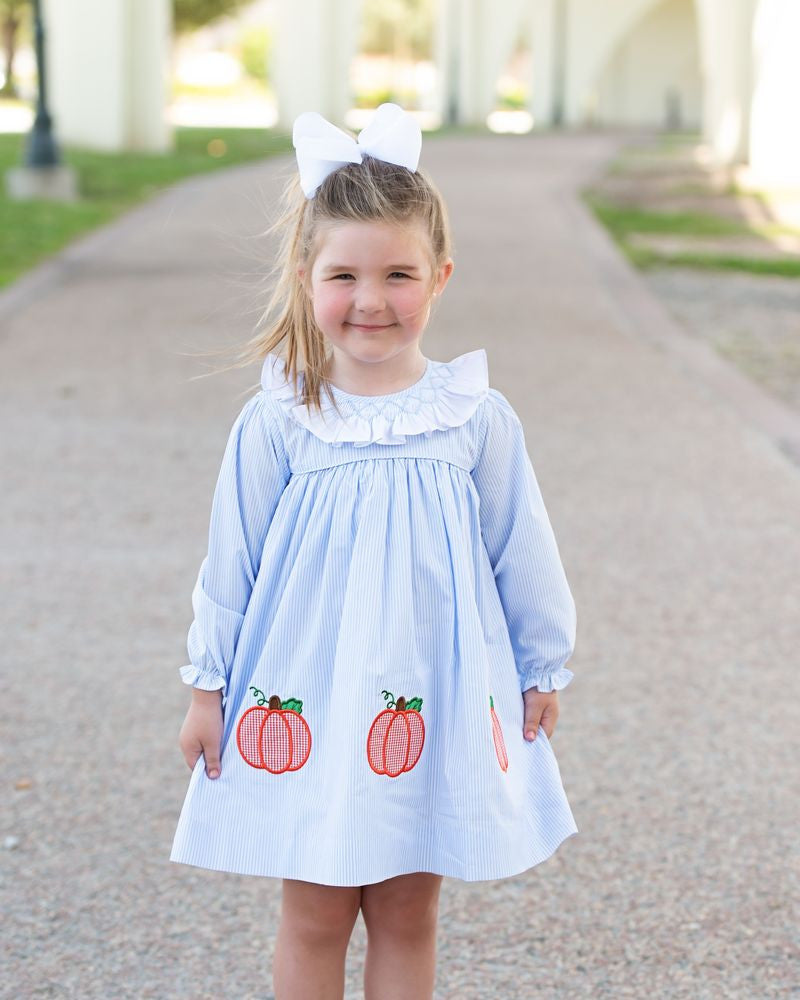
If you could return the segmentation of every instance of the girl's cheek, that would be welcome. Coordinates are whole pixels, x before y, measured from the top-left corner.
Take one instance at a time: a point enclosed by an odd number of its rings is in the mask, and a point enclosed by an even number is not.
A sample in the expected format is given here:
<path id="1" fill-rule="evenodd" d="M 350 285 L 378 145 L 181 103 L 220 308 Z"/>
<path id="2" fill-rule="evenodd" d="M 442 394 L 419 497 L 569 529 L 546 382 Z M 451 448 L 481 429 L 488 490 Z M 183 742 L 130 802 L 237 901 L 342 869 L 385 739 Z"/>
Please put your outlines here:
<path id="1" fill-rule="evenodd" d="M 319 308 L 315 309 L 315 319 L 318 326 L 323 330 L 329 330 L 338 325 L 338 317 L 331 313 Z"/>
<path id="2" fill-rule="evenodd" d="M 428 303 L 427 296 L 414 289 L 398 300 L 397 307 L 398 311 L 410 319 L 423 320 L 426 318 L 428 310 Z"/>
<path id="3" fill-rule="evenodd" d="M 314 296 L 314 310 L 317 321 L 340 318 L 342 311 L 348 307 L 345 301 L 345 296 L 327 290 Z"/>

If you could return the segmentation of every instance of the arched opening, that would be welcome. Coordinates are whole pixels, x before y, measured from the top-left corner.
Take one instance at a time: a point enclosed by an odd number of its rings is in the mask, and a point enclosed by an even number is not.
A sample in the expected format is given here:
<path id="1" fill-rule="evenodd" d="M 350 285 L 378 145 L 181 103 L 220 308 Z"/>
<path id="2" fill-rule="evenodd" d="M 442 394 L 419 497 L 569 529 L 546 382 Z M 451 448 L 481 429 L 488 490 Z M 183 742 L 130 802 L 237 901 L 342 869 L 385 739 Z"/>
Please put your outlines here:
<path id="1" fill-rule="evenodd" d="M 630 126 L 656 126 L 674 130 L 700 129 L 702 114 L 702 89 L 698 32 L 694 0 L 662 0 L 641 16 L 629 32 L 618 42 L 598 76 L 593 97 L 592 120 L 606 124 Z"/>
<path id="2" fill-rule="evenodd" d="M 360 14 L 357 50 L 350 66 L 350 85 L 353 106 L 347 116 L 347 123 L 354 128 L 361 128 L 369 119 L 372 109 L 386 101 L 393 101 L 418 114 L 424 124 L 431 124 L 436 98 L 436 69 L 434 61 L 434 28 L 436 12 L 436 0 L 360 0 L 358 5 Z"/>

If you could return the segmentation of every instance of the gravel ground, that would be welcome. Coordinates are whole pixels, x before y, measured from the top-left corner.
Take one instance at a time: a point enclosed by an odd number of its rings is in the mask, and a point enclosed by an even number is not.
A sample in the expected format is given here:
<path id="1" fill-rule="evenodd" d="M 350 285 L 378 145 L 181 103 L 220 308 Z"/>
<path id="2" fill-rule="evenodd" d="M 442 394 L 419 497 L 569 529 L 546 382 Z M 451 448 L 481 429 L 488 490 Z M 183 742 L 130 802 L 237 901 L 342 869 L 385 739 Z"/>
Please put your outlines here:
<path id="1" fill-rule="evenodd" d="M 800 413 L 800 279 L 746 273 L 697 271 L 681 268 L 659 268 L 642 274 L 645 281 L 689 334 L 707 342 L 767 391 Z"/>
<path id="2" fill-rule="evenodd" d="M 800 997 L 798 910 L 800 555 L 800 472 L 778 447 L 683 358 L 661 348 L 681 332 L 596 225 L 575 194 L 615 152 L 614 136 L 595 134 L 515 138 L 456 138 L 427 143 L 422 158 L 447 195 L 456 230 L 457 270 L 424 344 L 427 356 L 443 360 L 482 345 L 489 351 L 491 380 L 519 411 L 579 609 L 579 641 L 553 742 L 579 829 L 549 860 L 515 879 L 471 884 L 446 879 L 442 891 L 437 994 L 439 1000 L 586 1000 L 653 997 L 675 1000 Z M 4 685 L 0 754 L 5 784 L 2 827 L 3 997 L 184 1000 L 268 998 L 281 883 L 172 865 L 167 857 L 189 775 L 176 743 L 188 696 L 176 673 L 185 656 L 191 589 L 204 550 L 211 493 L 228 430 L 256 371 L 190 381 L 203 368 L 194 352 L 247 337 L 254 314 L 252 289 L 268 249 L 258 237 L 287 163 L 273 161 L 189 181 L 66 252 L 0 297 L 0 406 L 4 479 L 0 558 Z M 366 935 L 359 921 L 348 958 L 347 999 L 359 997 Z"/>

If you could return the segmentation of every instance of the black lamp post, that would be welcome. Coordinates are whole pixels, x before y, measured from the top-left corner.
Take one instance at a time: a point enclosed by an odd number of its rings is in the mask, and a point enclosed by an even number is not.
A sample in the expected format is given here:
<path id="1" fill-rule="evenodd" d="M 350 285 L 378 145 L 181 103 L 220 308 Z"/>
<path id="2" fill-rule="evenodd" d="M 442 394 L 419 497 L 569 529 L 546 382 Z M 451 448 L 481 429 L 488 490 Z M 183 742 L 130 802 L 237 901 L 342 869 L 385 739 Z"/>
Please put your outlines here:
<path id="1" fill-rule="evenodd" d="M 459 57 L 460 41 L 460 12 L 455 0 L 445 0 L 447 22 L 446 33 L 448 48 L 447 54 L 449 63 L 447 70 L 447 101 L 445 111 L 446 116 L 445 120 L 448 125 L 459 125 L 460 73 Z"/>
<path id="2" fill-rule="evenodd" d="M 553 51 L 554 55 L 553 76 L 553 87 L 551 117 L 553 126 L 563 126 L 565 115 L 567 43 L 568 33 L 568 12 L 567 8 L 568 0 L 556 0 Z"/>
<path id="3" fill-rule="evenodd" d="M 44 40 L 44 29 L 41 13 L 40 0 L 33 0 L 34 29 L 38 78 L 38 95 L 36 113 L 34 123 L 28 138 L 25 160 L 26 167 L 46 167 L 58 165 L 60 161 L 57 145 L 52 133 L 52 120 L 47 109 Z"/>

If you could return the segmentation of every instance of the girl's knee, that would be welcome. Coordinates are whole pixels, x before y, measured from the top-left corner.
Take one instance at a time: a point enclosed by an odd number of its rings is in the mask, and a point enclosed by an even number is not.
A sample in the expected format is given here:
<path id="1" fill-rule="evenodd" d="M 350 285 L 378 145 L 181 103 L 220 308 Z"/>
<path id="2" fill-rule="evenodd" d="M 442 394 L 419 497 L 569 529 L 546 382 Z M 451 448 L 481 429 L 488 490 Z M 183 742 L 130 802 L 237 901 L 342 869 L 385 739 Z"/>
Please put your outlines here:
<path id="1" fill-rule="evenodd" d="M 361 908 L 368 932 L 379 933 L 399 939 L 411 939 L 425 937 L 435 931 L 438 918 L 438 906 L 442 877 L 428 873 L 414 873 L 363 887 L 362 893 Z"/>
<path id="2" fill-rule="evenodd" d="M 320 945 L 348 940 L 358 914 L 361 902 L 361 887 L 344 887 L 330 886 L 288 879 L 283 879 L 282 918 L 294 932 L 301 934 L 306 941 Z"/>

